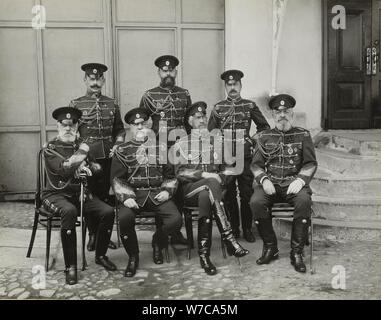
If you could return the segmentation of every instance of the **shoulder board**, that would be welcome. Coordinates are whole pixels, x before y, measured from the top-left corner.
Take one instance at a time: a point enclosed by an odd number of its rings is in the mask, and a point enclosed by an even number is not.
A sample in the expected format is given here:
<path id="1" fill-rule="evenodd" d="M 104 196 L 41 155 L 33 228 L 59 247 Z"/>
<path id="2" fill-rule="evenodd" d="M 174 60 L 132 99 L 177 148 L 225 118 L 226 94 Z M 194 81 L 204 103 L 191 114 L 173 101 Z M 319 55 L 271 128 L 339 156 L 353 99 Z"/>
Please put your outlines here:
<path id="1" fill-rule="evenodd" d="M 310 134 L 310 133 L 307 129 L 300 127 L 294 127 L 295 130 L 300 132 L 304 132 L 306 136 Z"/>

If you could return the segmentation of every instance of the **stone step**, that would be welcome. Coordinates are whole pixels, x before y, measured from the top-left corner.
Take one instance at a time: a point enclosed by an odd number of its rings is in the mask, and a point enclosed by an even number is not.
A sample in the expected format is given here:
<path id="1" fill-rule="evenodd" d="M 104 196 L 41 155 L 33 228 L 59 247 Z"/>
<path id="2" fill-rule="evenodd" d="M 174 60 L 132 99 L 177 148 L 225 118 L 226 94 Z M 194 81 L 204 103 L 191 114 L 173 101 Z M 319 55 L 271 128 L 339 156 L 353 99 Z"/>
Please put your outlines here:
<path id="1" fill-rule="evenodd" d="M 381 197 L 335 197 L 335 198 L 316 195 L 312 195 L 313 203 L 313 209 L 317 218 L 325 220 L 325 225 L 334 224 L 335 222 L 352 223 L 353 227 L 362 225 L 364 226 L 370 227 L 377 223 L 381 223 Z"/>
<path id="2" fill-rule="evenodd" d="M 316 149 L 316 155 L 319 167 L 319 168 L 328 169 L 338 174 L 346 175 L 351 176 L 370 176 L 375 173 L 381 174 L 381 157 L 372 156 L 354 155 L 346 152 L 340 151 L 325 148 L 323 149 Z"/>
<path id="3" fill-rule="evenodd" d="M 352 176 L 335 174 L 326 169 L 318 168 L 318 169 L 311 183 L 311 188 L 316 195 L 335 197 L 358 197 L 362 196 L 367 197 L 376 197 L 381 195 L 381 176 L 379 173 L 372 176 Z"/>
<path id="4" fill-rule="evenodd" d="M 377 129 L 373 130 L 331 130 L 326 132 L 322 132 L 317 135 L 314 139 L 315 145 L 319 145 L 320 148 L 325 147 L 330 149 L 339 150 L 353 154 L 364 155 L 372 155 L 377 156 L 381 155 L 381 130 Z"/>

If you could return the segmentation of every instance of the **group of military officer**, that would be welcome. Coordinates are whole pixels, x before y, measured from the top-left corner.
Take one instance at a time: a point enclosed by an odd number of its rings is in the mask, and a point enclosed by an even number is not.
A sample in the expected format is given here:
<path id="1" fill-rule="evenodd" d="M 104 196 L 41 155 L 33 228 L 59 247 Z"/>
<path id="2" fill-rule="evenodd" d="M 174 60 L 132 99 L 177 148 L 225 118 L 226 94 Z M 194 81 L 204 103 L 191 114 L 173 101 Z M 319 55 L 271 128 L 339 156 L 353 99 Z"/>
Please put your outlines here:
<path id="1" fill-rule="evenodd" d="M 308 131 L 292 126 L 292 109 L 295 105 L 295 99 L 288 95 L 277 95 L 271 99 L 269 105 L 273 112 L 276 127 L 272 129 L 254 102 L 240 97 L 243 73 L 238 70 L 227 70 L 220 76 L 225 83 L 227 98 L 214 106 L 209 121 L 206 115 L 207 104 L 203 101 L 192 103 L 188 90 L 176 86 L 178 59 L 170 54 L 157 58 L 154 62 L 160 78 L 160 85 L 145 92 L 138 107 L 128 111 L 123 120 L 129 125 L 131 138 L 125 141 L 125 132 L 119 108 L 114 100 L 103 95 L 101 91 L 105 81 L 104 74 L 107 70 L 106 65 L 95 63 L 84 64 L 81 68 L 85 73 L 86 95 L 72 101 L 69 107 L 62 107 L 55 110 L 52 115 L 57 121 L 58 135 L 44 147 L 44 157 L 48 181 L 42 196 L 45 208 L 62 216 L 61 237 L 65 263 L 66 283 L 77 284 L 76 234 L 75 225 L 78 209 L 79 176 L 86 175 L 88 180 L 84 205 L 85 216 L 89 229 L 89 250 L 95 250 L 95 262 L 110 271 L 118 269 L 106 256 L 107 248 L 114 246 L 110 240 L 114 218 L 114 205 L 118 211 L 121 241 L 129 257 L 124 274 L 128 278 L 134 276 L 139 265 L 139 251 L 137 235 L 135 229 L 135 217 L 137 213 L 151 211 L 157 214 L 157 227 L 152 239 L 153 261 L 157 264 L 163 263 L 163 250 L 171 239 L 173 243 L 187 243 L 180 231 L 182 223 L 181 210 L 182 205 L 197 206 L 199 210 L 197 243 L 201 266 L 209 276 L 217 273 L 216 268 L 210 260 L 212 221 L 213 217 L 229 254 L 240 258 L 250 253 L 237 242 L 240 235 L 237 196 L 237 183 L 241 202 L 241 216 L 243 235 L 248 242 L 256 241 L 252 232 L 253 217 L 264 244 L 262 255 L 257 261 L 258 265 L 268 263 L 278 257 L 277 244 L 269 213 L 273 202 L 281 200 L 291 202 L 296 207 L 291 240 L 291 262 L 297 271 L 306 272 L 302 254 L 307 235 L 311 203 L 311 191 L 308 185 L 317 167 L 313 145 Z M 237 172 L 219 157 L 215 149 L 214 139 L 209 133 L 214 129 L 227 130 L 233 134 L 221 138 L 230 141 L 232 158 L 244 160 L 243 170 Z M 186 129 L 188 135 L 164 143 L 158 138 L 164 134 L 167 138 L 176 129 Z M 256 124 L 257 134 L 254 139 L 250 137 L 251 121 Z M 168 163 L 162 156 L 178 158 L 176 163 Z M 114 204 L 110 197 L 110 185 L 116 199 Z M 244 145 L 243 154 L 238 151 L 240 143 Z M 239 130 L 244 133 L 241 139 L 238 134 Z M 253 195 L 253 179 L 256 183 Z M 204 148 L 202 141 L 208 142 Z M 150 135 L 150 128 L 155 134 Z"/>

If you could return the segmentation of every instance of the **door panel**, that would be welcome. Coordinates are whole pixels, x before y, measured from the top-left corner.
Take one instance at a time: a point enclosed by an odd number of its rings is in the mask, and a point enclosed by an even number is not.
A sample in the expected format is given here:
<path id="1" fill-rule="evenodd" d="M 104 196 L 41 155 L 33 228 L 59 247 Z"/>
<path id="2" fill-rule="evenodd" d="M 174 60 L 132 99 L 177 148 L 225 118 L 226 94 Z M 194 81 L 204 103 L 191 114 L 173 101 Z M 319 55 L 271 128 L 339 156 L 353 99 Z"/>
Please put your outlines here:
<path id="1" fill-rule="evenodd" d="M 373 0 L 372 29 L 372 45 L 376 51 L 377 66 L 375 74 L 372 75 L 372 128 L 381 128 L 381 103 L 380 99 L 381 87 L 381 78 L 380 55 L 381 25 L 381 0 Z M 375 57 L 373 55 L 373 60 Z"/>
<path id="2" fill-rule="evenodd" d="M 53 28 L 44 30 L 43 37 L 44 68 L 45 86 L 46 114 L 47 124 L 55 124 L 55 120 L 51 116 L 53 110 L 58 107 L 68 105 L 71 100 L 85 94 L 86 88 L 83 81 L 84 77 L 84 73 L 80 68 L 81 65 L 88 62 L 96 62 L 105 63 L 103 31 L 102 29 Z M 57 39 L 65 39 L 65 41 L 57 41 Z M 108 76 L 106 71 L 105 76 Z"/>
<path id="3" fill-rule="evenodd" d="M 153 63 L 157 56 L 165 54 L 174 54 L 175 48 L 175 34 L 174 30 L 170 30 L 124 29 L 117 29 L 117 59 L 118 63 L 117 72 L 118 76 L 117 83 L 119 90 L 118 100 L 120 104 L 122 116 L 129 110 L 139 106 L 140 100 L 145 91 L 159 84 L 159 79 L 156 68 Z"/>
<path id="4" fill-rule="evenodd" d="M 350 129 L 369 128 L 371 116 L 371 77 L 366 74 L 366 50 L 371 42 L 371 0 L 359 1 L 335 1 L 328 1 L 328 10 L 329 14 L 333 5 L 342 4 L 346 10 L 346 18 L 347 28 L 343 30 L 336 30 L 329 26 L 328 29 L 328 106 L 329 128 L 334 129 Z M 331 23 L 331 19 L 327 20 Z"/>
<path id="5" fill-rule="evenodd" d="M 192 100 L 194 102 L 201 100 L 205 101 L 209 106 L 208 111 L 210 112 L 213 105 L 217 102 L 215 97 L 220 97 L 224 95 L 224 91 L 223 82 L 219 80 L 220 75 L 223 71 L 224 66 L 223 55 L 220 54 L 224 49 L 224 38 L 223 31 L 219 30 L 197 30 L 191 29 L 183 31 L 183 79 L 184 87 L 190 91 Z M 202 56 L 195 54 L 195 50 L 202 53 Z M 208 48 L 208 50 L 202 50 L 202 48 Z"/>
<path id="6" fill-rule="evenodd" d="M 15 28 L 4 28 L 0 30 L 0 42 L 1 46 L 0 55 L 0 68 L 2 76 L 0 78 L 0 126 L 10 126 L 39 125 L 38 86 L 37 68 L 35 62 L 37 56 L 35 44 L 35 35 L 33 29 Z M 22 49 L 19 47 L 22 43 Z"/>

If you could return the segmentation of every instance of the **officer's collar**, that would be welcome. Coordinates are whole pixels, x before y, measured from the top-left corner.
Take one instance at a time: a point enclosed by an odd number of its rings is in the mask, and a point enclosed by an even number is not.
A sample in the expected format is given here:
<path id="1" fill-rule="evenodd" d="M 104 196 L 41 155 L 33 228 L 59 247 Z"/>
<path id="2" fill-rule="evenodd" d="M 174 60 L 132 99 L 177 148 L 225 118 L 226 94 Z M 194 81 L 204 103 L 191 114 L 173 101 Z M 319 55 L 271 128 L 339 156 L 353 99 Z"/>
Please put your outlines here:
<path id="1" fill-rule="evenodd" d="M 227 100 L 230 102 L 238 102 L 242 100 L 241 96 L 237 97 L 239 98 L 234 99 L 229 96 L 227 96 Z"/>
<path id="2" fill-rule="evenodd" d="M 276 132 L 281 133 L 283 134 L 288 133 L 292 131 L 293 131 L 294 127 L 295 126 L 291 126 L 291 128 L 287 131 L 283 131 L 279 130 L 275 125 L 274 129 Z"/>
<path id="3" fill-rule="evenodd" d="M 100 93 L 96 93 L 86 92 L 86 95 L 87 97 L 96 99 L 97 98 L 101 98 L 102 94 Z"/>
<path id="4" fill-rule="evenodd" d="M 173 91 L 175 87 L 175 85 L 171 87 L 164 87 L 159 84 L 159 88 L 163 89 L 167 91 Z"/>
<path id="5" fill-rule="evenodd" d="M 149 137 L 145 137 L 144 140 L 136 140 L 135 137 L 131 139 L 131 142 L 137 145 L 141 145 L 147 142 L 148 138 Z"/>

